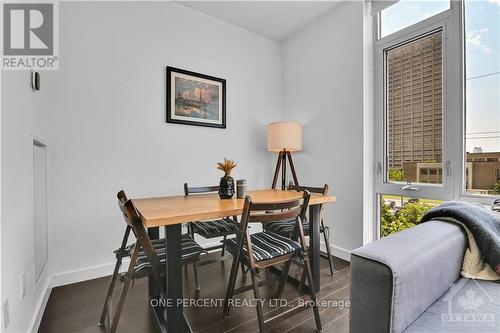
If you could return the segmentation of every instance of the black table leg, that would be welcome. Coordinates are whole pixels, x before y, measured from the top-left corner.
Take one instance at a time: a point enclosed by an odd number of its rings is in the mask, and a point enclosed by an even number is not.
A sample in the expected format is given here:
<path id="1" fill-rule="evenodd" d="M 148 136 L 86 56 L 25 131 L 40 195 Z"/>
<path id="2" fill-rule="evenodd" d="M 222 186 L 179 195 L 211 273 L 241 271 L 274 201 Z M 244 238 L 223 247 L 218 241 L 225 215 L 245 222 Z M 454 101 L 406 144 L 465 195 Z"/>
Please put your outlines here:
<path id="1" fill-rule="evenodd" d="M 314 283 L 316 289 L 316 293 L 320 291 L 320 220 L 319 222 L 320 215 L 320 211 L 321 205 L 309 205 L 309 246 L 311 266 Z"/>
<path id="2" fill-rule="evenodd" d="M 154 320 L 157 326 L 157 331 L 159 332 L 166 333 L 165 310 L 162 300 L 160 289 L 152 276 L 148 276 L 148 288 L 150 304 Z M 159 239 L 159 227 L 153 228 L 148 228 L 148 237 L 152 240 Z M 165 285 L 163 287 L 165 290 Z"/>
<path id="3" fill-rule="evenodd" d="M 148 276 L 148 287 L 150 299 L 154 298 L 159 300 L 160 298 L 160 290 L 157 286 L 152 276 Z M 159 228 L 157 227 L 155 228 L 149 228 L 148 231 L 148 236 L 151 240 L 158 239 L 159 239 Z"/>
<path id="4" fill-rule="evenodd" d="M 182 276 L 181 245 L 181 224 L 174 224 L 165 227 L 166 239 L 166 254 L 167 252 L 166 268 L 167 272 L 166 279 L 167 286 L 166 291 L 167 301 L 171 303 L 166 307 L 167 327 L 167 331 L 170 333 L 177 333 L 184 332 L 186 327 L 184 321 L 182 301 L 183 297 Z"/>

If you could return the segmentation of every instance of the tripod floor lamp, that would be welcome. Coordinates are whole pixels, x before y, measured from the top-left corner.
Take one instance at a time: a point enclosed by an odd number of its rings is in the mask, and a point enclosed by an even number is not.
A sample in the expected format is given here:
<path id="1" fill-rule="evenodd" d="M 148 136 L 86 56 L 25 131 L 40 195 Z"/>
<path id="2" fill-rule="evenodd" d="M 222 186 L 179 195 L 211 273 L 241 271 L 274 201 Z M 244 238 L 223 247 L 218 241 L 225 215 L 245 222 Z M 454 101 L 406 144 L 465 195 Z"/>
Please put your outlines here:
<path id="1" fill-rule="evenodd" d="M 285 190 L 286 186 L 287 163 L 289 164 L 293 179 L 295 185 L 299 186 L 296 174 L 291 154 L 293 152 L 302 151 L 302 127 L 300 124 L 293 122 L 275 122 L 268 125 L 267 130 L 267 150 L 269 151 L 278 153 L 278 158 L 274 175 L 272 186 L 275 190 L 280 171 L 281 169 L 281 189 Z"/>

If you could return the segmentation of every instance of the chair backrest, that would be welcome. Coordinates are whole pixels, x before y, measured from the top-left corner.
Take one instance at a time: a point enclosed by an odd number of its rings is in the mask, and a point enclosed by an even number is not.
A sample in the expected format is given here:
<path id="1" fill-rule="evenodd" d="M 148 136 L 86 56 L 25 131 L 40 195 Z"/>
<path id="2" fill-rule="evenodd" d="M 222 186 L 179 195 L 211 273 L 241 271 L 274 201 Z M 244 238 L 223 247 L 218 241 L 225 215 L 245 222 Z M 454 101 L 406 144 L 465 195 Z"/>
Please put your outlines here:
<path id="1" fill-rule="evenodd" d="M 296 228 L 294 233 L 297 233 L 302 243 L 304 235 L 302 228 L 302 222 L 305 221 L 305 215 L 309 204 L 310 194 L 306 189 L 301 198 L 276 203 L 272 202 L 266 203 L 261 202 L 257 203 L 253 203 L 250 196 L 246 196 L 240 224 L 239 246 L 246 242 L 248 249 L 248 253 L 252 252 L 251 238 L 248 232 L 248 223 L 266 223 L 284 220 L 295 220 L 296 224 Z M 253 268 L 253 256 L 249 254 L 249 259 Z"/>
<path id="2" fill-rule="evenodd" d="M 258 203 L 253 203 L 251 197 L 247 195 L 245 201 L 241 219 L 240 228 L 244 232 L 250 223 L 266 223 L 284 220 L 291 220 L 296 219 L 305 220 L 305 214 L 309 203 L 310 195 L 308 191 L 306 190 L 301 198 L 289 200 L 281 202 L 272 202 L 266 203 L 262 202 Z"/>
<path id="3" fill-rule="evenodd" d="M 221 186 L 207 186 L 193 187 L 189 187 L 187 183 L 184 183 L 184 193 L 186 196 L 190 194 L 198 194 L 207 193 L 218 192 L 220 187 Z"/>
<path id="4" fill-rule="evenodd" d="M 120 248 L 120 249 L 122 252 L 121 256 L 122 255 L 125 255 L 122 253 L 124 252 L 127 245 L 129 236 L 130 234 L 131 228 L 127 223 L 127 225 L 122 241 Z M 120 190 L 117 194 L 117 199 L 118 197 L 119 202 L 124 203 L 128 200 L 128 198 L 124 190 Z"/>
<path id="5" fill-rule="evenodd" d="M 119 201 L 124 203 L 125 202 L 129 199 L 128 198 L 124 190 L 121 190 L 117 193 L 117 197 Z"/>
<path id="6" fill-rule="evenodd" d="M 160 280 L 163 271 L 160 260 L 157 255 L 153 247 L 147 231 L 138 214 L 136 209 L 133 204 L 132 200 L 129 199 L 123 202 L 119 200 L 118 203 L 127 224 L 131 229 L 136 239 L 136 247 L 139 246 L 144 252 L 151 266 L 152 272 L 159 285 L 163 285 Z"/>
<path id="7" fill-rule="evenodd" d="M 293 190 L 301 192 L 306 190 L 310 192 L 311 193 L 326 195 L 328 194 L 329 188 L 327 184 L 326 184 L 322 187 L 302 186 L 296 185 L 292 182 L 290 182 L 288 188 L 288 190 Z"/>
<path id="8" fill-rule="evenodd" d="M 329 187 L 326 183 L 323 187 L 302 186 L 296 185 L 292 182 L 290 182 L 288 188 L 288 190 L 302 191 L 308 191 L 311 193 L 326 195 L 328 195 Z M 319 219 L 323 224 L 324 214 L 324 209 L 325 205 L 321 204 L 320 209 Z"/>

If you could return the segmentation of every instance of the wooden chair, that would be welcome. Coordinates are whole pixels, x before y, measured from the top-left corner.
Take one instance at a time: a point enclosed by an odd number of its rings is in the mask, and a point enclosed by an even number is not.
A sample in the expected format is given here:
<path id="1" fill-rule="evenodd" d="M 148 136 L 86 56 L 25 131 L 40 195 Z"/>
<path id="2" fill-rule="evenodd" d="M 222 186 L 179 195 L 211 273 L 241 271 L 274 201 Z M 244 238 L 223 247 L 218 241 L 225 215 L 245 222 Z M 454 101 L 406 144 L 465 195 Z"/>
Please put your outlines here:
<path id="1" fill-rule="evenodd" d="M 322 233 L 324 237 L 325 245 L 329 262 L 330 271 L 332 276 L 334 275 L 335 269 L 329 241 L 330 235 L 330 227 L 325 225 L 324 220 L 324 205 L 321 205 L 320 212 L 320 233 Z M 270 231 L 290 238 L 292 237 L 295 225 L 293 221 L 279 221 L 277 222 L 270 223 L 263 225 L 266 231 Z M 328 191 L 329 189 L 327 183 L 322 187 L 300 186 L 294 184 L 290 182 L 287 190 L 293 190 L 301 192 L 306 190 L 311 193 L 315 193 L 324 195 L 328 195 Z M 309 223 L 304 223 L 303 228 L 305 236 L 309 236 Z"/>
<path id="2" fill-rule="evenodd" d="M 194 240 L 194 234 L 198 234 L 204 238 L 209 239 L 219 237 L 223 237 L 222 244 L 206 248 L 203 249 L 207 251 L 221 248 L 221 256 L 225 256 L 225 242 L 228 236 L 233 235 L 239 232 L 239 224 L 236 216 L 231 217 L 227 217 L 219 219 L 198 221 L 193 221 L 188 224 L 188 232 Z M 186 182 L 184 185 L 184 192 L 186 196 L 194 194 L 202 194 L 215 193 L 219 191 L 219 186 L 189 187 Z"/>
<path id="3" fill-rule="evenodd" d="M 116 261 L 111 280 L 106 297 L 100 319 L 99 320 L 98 325 L 101 326 L 103 325 L 105 320 L 108 313 L 108 308 L 110 299 L 118 276 L 119 270 L 121 266 L 123 258 L 131 256 L 131 252 L 127 248 L 128 239 L 131 231 L 131 227 L 127 224 L 122 240 L 121 246 L 117 250 L 113 251 L 116 257 Z M 125 192 L 122 189 L 117 195 L 119 202 L 124 203 L 128 200 Z"/>
<path id="4" fill-rule="evenodd" d="M 255 299 L 260 300 L 259 284 L 255 281 L 258 274 L 256 270 L 283 263 L 281 276 L 276 298 L 281 298 L 287 279 L 292 260 L 297 257 L 302 257 L 304 261 L 316 325 L 318 330 L 322 329 L 317 303 L 317 299 L 309 259 L 309 255 L 305 244 L 304 233 L 302 227 L 311 194 L 305 190 L 302 198 L 278 203 L 253 203 L 250 197 L 246 196 L 240 224 L 240 232 L 237 238 L 231 238 L 226 241 L 227 250 L 233 254 L 233 262 L 223 310 L 224 317 L 228 318 L 231 301 L 236 294 L 249 290 L 250 285 L 235 289 L 235 284 L 240 260 L 243 260 L 250 270 Z M 295 220 L 294 237 L 300 241 L 295 241 L 290 238 L 266 231 L 250 234 L 248 228 L 249 223 L 270 223 L 274 221 L 289 220 Z M 258 301 L 256 308 L 260 332 L 264 331 L 265 324 L 297 311 L 297 308 L 292 308 L 277 316 L 264 321 L 262 303 Z"/>
<path id="5" fill-rule="evenodd" d="M 131 200 L 127 200 L 123 191 L 120 191 L 117 196 L 119 205 L 127 225 L 126 236 L 132 231 L 136 239 L 135 243 L 123 249 L 123 245 L 126 244 L 126 239 L 122 244 L 123 253 L 130 253 L 130 263 L 127 272 L 121 274 L 120 279 L 123 283 L 123 285 L 120 296 L 112 322 L 110 332 L 115 333 L 118 324 L 130 283 L 133 279 L 149 276 L 153 277 L 153 280 L 157 285 L 162 297 L 166 300 L 166 294 L 163 286 L 162 279 L 165 279 L 165 267 L 166 263 L 165 238 L 151 241 L 145 228 Z M 198 261 L 203 250 L 190 236 L 182 236 L 182 260 L 183 264 L 194 264 Z M 113 276 L 112 281 L 106 299 L 105 304 L 99 325 L 102 326 L 106 317 L 109 312 L 109 300 L 111 299 L 116 276 Z M 119 266 L 118 262 L 119 260 L 121 265 L 121 259 L 118 259 L 115 269 L 117 275 Z"/>

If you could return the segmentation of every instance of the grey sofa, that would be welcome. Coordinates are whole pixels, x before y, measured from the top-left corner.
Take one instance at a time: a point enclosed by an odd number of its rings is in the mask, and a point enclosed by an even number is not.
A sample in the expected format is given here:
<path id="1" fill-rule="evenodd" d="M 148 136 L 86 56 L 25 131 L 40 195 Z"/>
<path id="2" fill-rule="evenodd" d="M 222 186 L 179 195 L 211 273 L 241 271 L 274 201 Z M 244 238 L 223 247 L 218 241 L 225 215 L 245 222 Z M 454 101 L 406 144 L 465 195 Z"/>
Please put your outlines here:
<path id="1" fill-rule="evenodd" d="M 394 333 L 405 332 L 409 333 L 456 332 L 500 332 L 500 284 L 496 282 L 473 280 L 460 277 L 461 264 L 467 245 L 466 235 L 458 225 L 447 222 L 430 221 L 374 242 L 353 251 L 351 258 L 350 312 L 350 333 Z"/>

